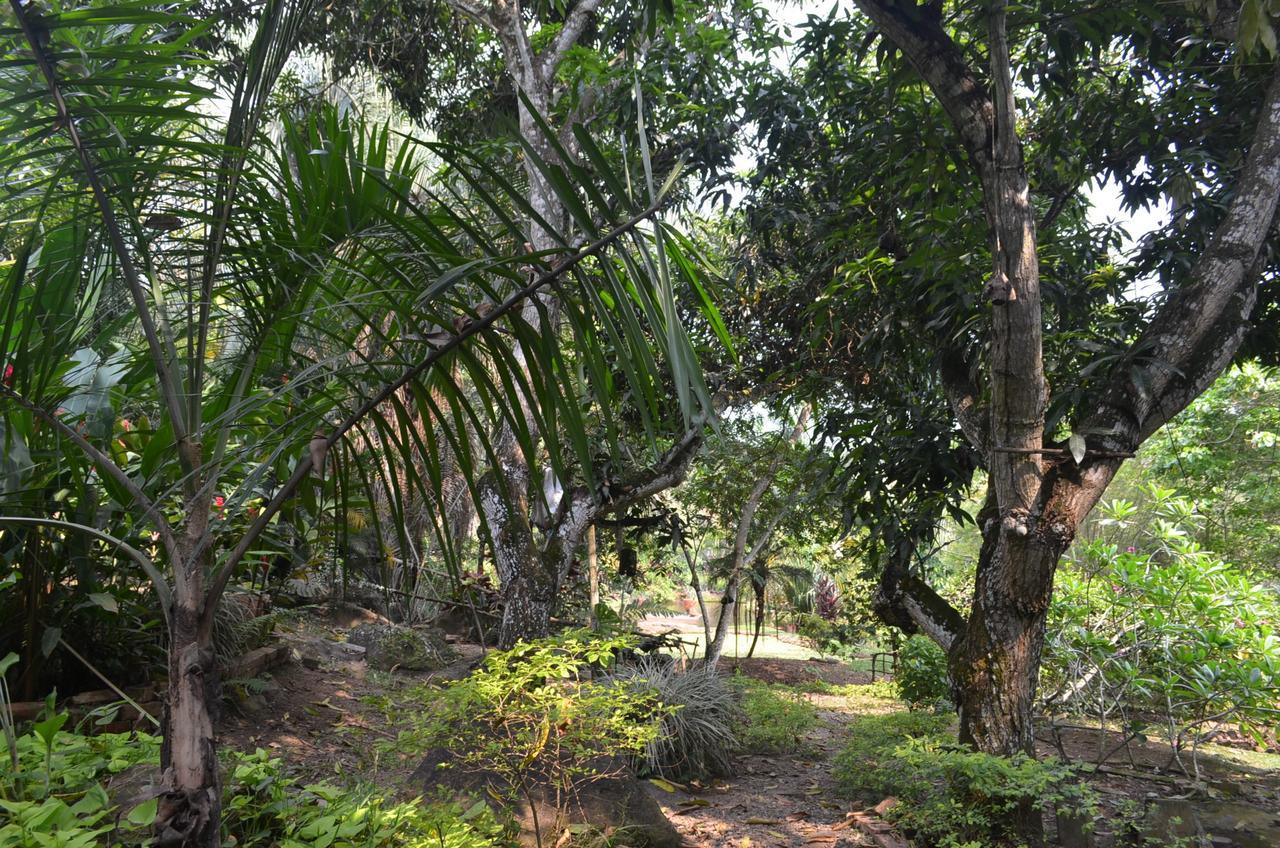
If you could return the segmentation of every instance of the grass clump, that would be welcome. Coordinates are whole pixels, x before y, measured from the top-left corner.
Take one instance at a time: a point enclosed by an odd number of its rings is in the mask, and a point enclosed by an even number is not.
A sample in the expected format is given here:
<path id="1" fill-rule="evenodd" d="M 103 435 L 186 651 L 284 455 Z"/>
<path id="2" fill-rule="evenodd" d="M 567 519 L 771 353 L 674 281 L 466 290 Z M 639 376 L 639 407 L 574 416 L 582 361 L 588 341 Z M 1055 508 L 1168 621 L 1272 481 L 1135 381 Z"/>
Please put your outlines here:
<path id="1" fill-rule="evenodd" d="M 636 760 L 638 773 L 674 780 L 700 779 L 730 774 L 732 755 L 739 742 L 736 732 L 742 721 L 742 715 L 733 691 L 714 670 L 699 666 L 680 672 L 672 664 L 644 658 L 636 666 L 620 668 L 616 676 L 634 686 L 655 693 L 658 700 L 667 710 L 662 717 L 659 734 L 650 739 Z"/>
<path id="2" fill-rule="evenodd" d="M 741 705 L 741 717 L 736 732 L 743 749 L 753 753 L 769 753 L 792 749 L 802 742 L 803 736 L 818 723 L 817 709 L 803 696 L 785 687 L 772 687 L 765 683 L 745 676 L 735 676 L 730 683 L 736 691 Z"/>

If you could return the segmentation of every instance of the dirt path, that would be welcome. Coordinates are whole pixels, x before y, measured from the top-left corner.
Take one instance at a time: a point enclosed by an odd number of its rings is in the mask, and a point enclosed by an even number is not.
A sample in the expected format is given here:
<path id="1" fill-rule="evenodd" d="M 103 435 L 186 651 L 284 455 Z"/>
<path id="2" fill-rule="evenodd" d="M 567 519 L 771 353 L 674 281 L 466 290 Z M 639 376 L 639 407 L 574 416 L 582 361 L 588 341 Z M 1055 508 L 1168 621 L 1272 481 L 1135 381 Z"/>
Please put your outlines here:
<path id="1" fill-rule="evenodd" d="M 757 848 L 761 846 L 814 846 L 824 848 L 877 844 L 851 824 L 847 814 L 852 808 L 837 797 L 830 763 L 843 745 L 846 734 L 844 727 L 853 716 L 836 706 L 840 699 L 810 696 L 819 707 L 819 725 L 809 732 L 797 750 L 772 756 L 749 755 L 738 758 L 739 773 L 731 779 L 719 780 L 706 787 L 693 785 L 669 793 L 651 785 L 649 790 L 689 845 L 699 848 Z"/>

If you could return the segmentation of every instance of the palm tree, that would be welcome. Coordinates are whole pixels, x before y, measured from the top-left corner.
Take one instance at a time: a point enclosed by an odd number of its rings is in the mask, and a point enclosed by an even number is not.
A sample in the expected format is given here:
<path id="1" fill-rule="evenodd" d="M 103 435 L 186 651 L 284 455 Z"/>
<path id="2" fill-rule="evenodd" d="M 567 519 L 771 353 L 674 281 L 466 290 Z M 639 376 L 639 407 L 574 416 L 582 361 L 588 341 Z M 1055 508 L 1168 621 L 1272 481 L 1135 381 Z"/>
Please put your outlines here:
<path id="1" fill-rule="evenodd" d="M 162 844 L 212 846 L 218 841 L 219 789 L 211 713 L 218 675 L 210 637 L 219 600 L 286 507 L 337 463 L 370 490 L 375 482 L 353 455 L 372 444 L 422 463 L 407 478 L 440 503 L 443 443 L 475 495 L 484 469 L 501 476 L 507 445 L 494 445 L 485 434 L 504 432 L 525 458 L 543 457 L 561 480 L 577 480 L 544 536 L 547 562 L 561 562 L 596 515 L 638 498 L 688 461 L 710 404 L 674 309 L 673 274 L 697 274 L 680 237 L 656 216 L 666 205 L 662 189 L 632 189 L 623 175 L 542 162 L 543 176 L 573 215 L 574 237 L 539 222 L 556 238 L 544 250 L 525 251 L 526 233 L 513 211 L 536 217 L 520 184 L 473 152 L 407 138 L 329 113 L 283 124 L 278 138 L 267 139 L 271 95 L 311 3 L 267 1 L 243 66 L 226 90 L 207 83 L 210 57 L 197 47 L 205 24 L 172 7 L 47 8 L 34 0 L 10 0 L 16 26 L 4 29 L 2 169 L 7 217 L 0 239 L 15 255 L 0 281 L 0 353 L 15 370 L 0 388 L 0 419 L 12 444 L 41 429 L 86 458 L 86 468 L 128 516 L 115 533 L 77 519 L 68 509 L 28 515 L 0 500 L 3 533 L 81 535 L 129 557 L 151 582 L 167 626 L 169 674 L 159 829 Z M 152 420 L 141 455 L 122 453 L 61 408 L 71 355 L 84 348 L 115 353 L 128 375 L 121 391 Z M 624 395 L 639 413 L 657 461 L 644 479 L 602 495 L 593 471 L 593 411 L 617 442 L 615 408 Z M 663 381 L 679 400 L 686 433 L 662 450 L 654 423 L 670 416 Z M 549 315 L 542 294 L 553 290 L 566 329 Z M 507 484 L 485 490 L 518 500 L 520 490 Z M 103 313 L 122 298 L 129 309 Z"/>

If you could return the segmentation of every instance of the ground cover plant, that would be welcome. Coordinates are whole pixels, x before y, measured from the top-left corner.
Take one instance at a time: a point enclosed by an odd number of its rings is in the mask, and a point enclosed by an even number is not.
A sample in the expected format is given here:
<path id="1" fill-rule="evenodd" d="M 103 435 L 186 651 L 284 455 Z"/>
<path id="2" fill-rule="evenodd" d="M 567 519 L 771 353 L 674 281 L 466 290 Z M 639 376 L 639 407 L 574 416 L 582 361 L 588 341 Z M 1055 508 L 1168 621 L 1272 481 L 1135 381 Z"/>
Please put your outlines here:
<path id="1" fill-rule="evenodd" d="M 159 793 L 146 790 L 149 779 L 159 773 L 161 739 L 145 733 L 87 735 L 62 729 L 68 716 L 50 709 L 46 718 L 33 724 L 31 732 L 17 737 L 17 760 L 11 760 L 0 781 L 0 803 L 7 815 L 0 829 L 0 844 L 8 848 L 88 848 L 99 845 L 145 846 L 157 844 L 150 831 L 158 815 Z M 467 810 L 440 804 L 390 798 L 368 785 L 303 784 L 289 775 L 284 763 L 261 749 L 251 752 L 228 752 L 224 758 L 227 779 L 224 785 L 222 839 L 226 844 L 288 848 L 393 848 L 500 848 L 505 845 L 501 829 L 483 805 Z M 131 773 L 148 775 L 148 780 L 127 780 Z"/>

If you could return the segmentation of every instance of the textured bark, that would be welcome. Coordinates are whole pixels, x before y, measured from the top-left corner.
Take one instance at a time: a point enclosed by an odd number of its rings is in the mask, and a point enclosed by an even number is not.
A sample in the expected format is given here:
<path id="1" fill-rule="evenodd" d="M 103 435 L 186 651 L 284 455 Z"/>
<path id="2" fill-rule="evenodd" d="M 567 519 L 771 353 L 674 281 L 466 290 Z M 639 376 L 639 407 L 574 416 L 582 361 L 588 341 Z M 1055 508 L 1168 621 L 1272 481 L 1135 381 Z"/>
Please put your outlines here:
<path id="1" fill-rule="evenodd" d="M 163 794 L 160 798 L 155 826 L 157 845 L 190 848 L 212 848 L 220 844 L 220 810 L 221 790 L 213 727 L 220 692 L 216 659 L 212 646 L 212 614 L 205 615 L 206 605 L 216 605 L 218 598 L 208 598 L 204 579 L 211 561 L 208 547 L 201 544 L 207 533 L 208 506 L 195 495 L 188 500 L 186 525 L 182 536 L 179 561 L 174 566 L 177 583 L 169 626 L 169 679 L 164 715 L 164 737 L 161 762 Z"/>
<path id="2" fill-rule="evenodd" d="M 1078 429 L 1090 434 L 1083 462 L 1043 452 L 1046 387 L 1042 363 L 1041 314 L 1034 217 L 1016 121 L 1005 26 L 1005 2 L 989 5 L 990 96 L 944 29 L 934 7 L 881 0 L 855 0 L 885 36 L 898 47 L 947 112 L 982 187 L 994 267 L 985 292 L 992 305 L 987 383 L 991 403 L 984 408 L 972 371 L 954 351 L 939 351 L 939 373 L 948 400 L 966 438 L 985 456 L 991 489 L 979 519 L 984 541 L 977 568 L 973 608 L 967 621 L 913 573 L 903 558 L 892 559 L 882 577 L 875 608 L 884 620 L 909 632 L 924 632 L 948 650 L 963 741 L 992 754 L 1033 751 L 1032 715 L 1047 616 L 1057 564 L 1079 527 L 1114 477 L 1121 460 L 1211 384 L 1237 352 L 1256 298 L 1259 254 L 1274 222 L 1280 189 L 1280 70 L 1269 88 L 1243 171 L 1224 221 L 1185 280 L 1161 306 Z M 1016 812 L 1013 823 L 1025 841 L 1038 842 L 1042 837 L 1039 813 L 1030 803 Z"/>

